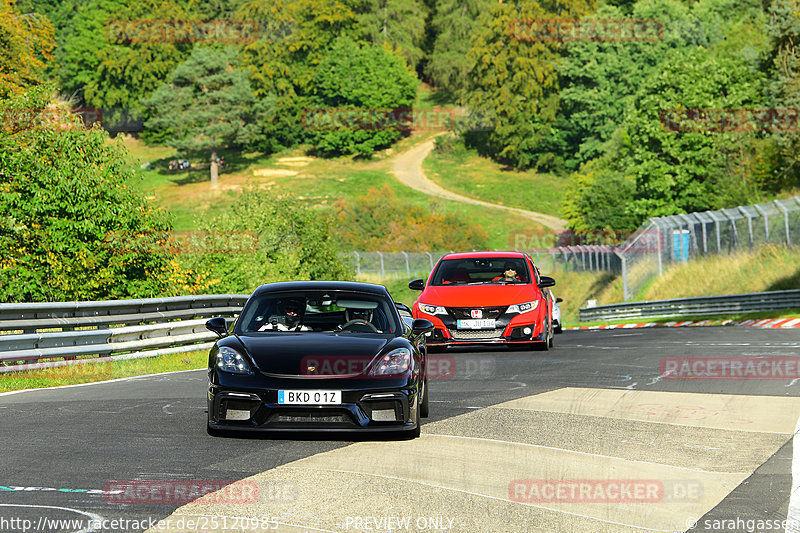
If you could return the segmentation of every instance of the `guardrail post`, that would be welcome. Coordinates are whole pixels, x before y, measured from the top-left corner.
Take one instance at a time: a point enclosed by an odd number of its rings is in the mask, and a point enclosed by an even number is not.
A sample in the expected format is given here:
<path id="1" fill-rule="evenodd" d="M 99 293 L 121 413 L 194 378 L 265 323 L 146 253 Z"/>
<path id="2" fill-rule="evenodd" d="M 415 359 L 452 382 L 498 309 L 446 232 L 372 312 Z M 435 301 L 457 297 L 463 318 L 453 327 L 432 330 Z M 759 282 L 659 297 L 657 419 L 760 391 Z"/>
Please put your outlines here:
<path id="1" fill-rule="evenodd" d="M 411 277 L 410 272 L 409 257 L 407 252 L 404 251 L 400 253 L 402 253 L 405 259 L 406 269 L 408 279 L 412 278 Z"/>
<path id="2" fill-rule="evenodd" d="M 624 301 L 629 301 L 629 292 L 627 274 L 627 270 L 626 259 L 624 255 L 618 254 L 621 260 L 622 269 L 623 289 L 623 293 Z"/>
<path id="3" fill-rule="evenodd" d="M 361 273 L 360 264 L 360 255 L 358 252 L 354 251 L 353 254 L 354 254 L 356 258 L 356 262 L 357 274 L 359 277 Z"/>

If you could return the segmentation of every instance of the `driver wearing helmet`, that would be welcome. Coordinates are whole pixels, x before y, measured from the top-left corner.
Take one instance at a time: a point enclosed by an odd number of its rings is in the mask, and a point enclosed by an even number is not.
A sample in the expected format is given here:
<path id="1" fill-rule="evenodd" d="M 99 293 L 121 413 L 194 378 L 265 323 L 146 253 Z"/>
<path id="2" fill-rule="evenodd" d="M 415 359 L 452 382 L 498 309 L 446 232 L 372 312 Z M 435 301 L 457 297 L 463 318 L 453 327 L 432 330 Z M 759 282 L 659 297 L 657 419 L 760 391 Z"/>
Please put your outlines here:
<path id="1" fill-rule="evenodd" d="M 301 298 L 290 298 L 278 302 L 277 308 L 280 314 L 271 316 L 267 322 L 259 328 L 259 331 L 310 331 L 310 328 L 301 324 L 302 319 L 306 308 L 305 300 Z"/>
<path id="2" fill-rule="evenodd" d="M 517 273 L 516 266 L 513 262 L 507 262 L 504 266 L 503 274 L 492 279 L 492 281 L 513 282 L 521 281 Z"/>
<path id="3" fill-rule="evenodd" d="M 367 309 L 349 308 L 345 310 L 345 316 L 346 322 L 356 321 L 364 323 L 371 322 L 372 318 L 372 309 Z"/>
<path id="4" fill-rule="evenodd" d="M 340 325 L 335 329 L 339 332 L 344 330 L 356 332 L 382 332 L 372 323 L 373 315 L 373 309 L 369 309 L 349 307 L 345 309 L 345 323 Z"/>

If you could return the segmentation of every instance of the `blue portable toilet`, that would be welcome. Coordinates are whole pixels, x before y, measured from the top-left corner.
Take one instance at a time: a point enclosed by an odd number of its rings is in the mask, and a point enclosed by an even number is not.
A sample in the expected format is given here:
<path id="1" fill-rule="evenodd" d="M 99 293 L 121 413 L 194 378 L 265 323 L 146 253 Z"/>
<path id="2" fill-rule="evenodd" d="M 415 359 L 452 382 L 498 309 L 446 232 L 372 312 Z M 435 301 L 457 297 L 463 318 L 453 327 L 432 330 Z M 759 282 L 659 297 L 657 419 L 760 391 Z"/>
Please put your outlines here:
<path id="1" fill-rule="evenodd" d="M 673 230 L 673 260 L 677 262 L 687 262 L 689 257 L 690 235 L 690 231 L 685 229 L 683 230 Z"/>

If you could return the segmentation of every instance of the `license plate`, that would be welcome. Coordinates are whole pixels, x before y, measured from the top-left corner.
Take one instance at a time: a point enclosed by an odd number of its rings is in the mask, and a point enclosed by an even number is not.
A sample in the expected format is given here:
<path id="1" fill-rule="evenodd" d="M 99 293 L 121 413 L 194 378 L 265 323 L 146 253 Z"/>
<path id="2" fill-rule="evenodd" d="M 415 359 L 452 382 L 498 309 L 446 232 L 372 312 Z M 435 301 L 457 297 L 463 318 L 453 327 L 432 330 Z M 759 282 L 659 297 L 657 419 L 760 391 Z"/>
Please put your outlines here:
<path id="1" fill-rule="evenodd" d="M 278 390 L 278 404 L 285 405 L 337 405 L 341 404 L 341 391 L 327 390 Z"/>
<path id="2" fill-rule="evenodd" d="M 461 320 L 457 320 L 457 329 L 495 329 L 495 319 L 465 319 Z"/>

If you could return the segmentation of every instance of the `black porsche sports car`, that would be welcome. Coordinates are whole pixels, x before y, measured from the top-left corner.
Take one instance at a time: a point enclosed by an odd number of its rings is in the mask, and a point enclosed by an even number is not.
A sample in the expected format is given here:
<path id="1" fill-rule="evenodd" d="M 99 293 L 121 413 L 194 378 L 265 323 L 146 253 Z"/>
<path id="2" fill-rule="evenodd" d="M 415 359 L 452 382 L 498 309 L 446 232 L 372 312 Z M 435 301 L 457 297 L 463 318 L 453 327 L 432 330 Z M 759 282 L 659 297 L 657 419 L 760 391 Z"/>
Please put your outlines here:
<path id="1" fill-rule="evenodd" d="M 425 335 L 435 327 L 426 319 L 402 319 L 397 308 L 408 310 L 403 304 L 396 304 L 383 286 L 364 283 L 307 281 L 266 284 L 256 288 L 230 331 L 223 317 L 214 317 L 205 325 L 220 337 L 210 351 L 208 369 L 208 432 L 214 436 L 225 430 L 252 431 L 400 431 L 412 437 L 419 435 L 420 418 L 428 415 Z"/>

